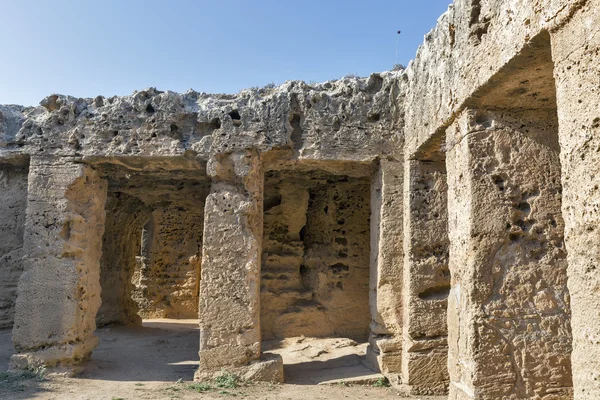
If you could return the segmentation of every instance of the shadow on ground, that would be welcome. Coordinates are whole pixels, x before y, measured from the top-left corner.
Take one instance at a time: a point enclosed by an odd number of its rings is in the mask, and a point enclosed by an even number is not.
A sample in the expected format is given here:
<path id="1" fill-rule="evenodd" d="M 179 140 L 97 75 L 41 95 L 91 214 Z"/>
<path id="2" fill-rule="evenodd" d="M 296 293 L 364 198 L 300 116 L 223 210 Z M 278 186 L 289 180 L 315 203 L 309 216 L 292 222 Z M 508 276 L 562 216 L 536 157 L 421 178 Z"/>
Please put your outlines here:
<path id="1" fill-rule="evenodd" d="M 90 360 L 82 364 L 84 372 L 77 377 L 83 379 L 118 381 L 158 381 L 173 382 L 179 379 L 192 380 L 198 365 L 199 333 L 199 328 L 197 320 L 149 320 L 144 322 L 142 327 L 128 326 L 109 326 L 98 329 L 96 333 L 100 340 L 100 344 L 94 351 Z"/>
<path id="2" fill-rule="evenodd" d="M 43 370 L 33 371 L 25 371 L 13 373 L 6 373 L 11 355 L 15 353 L 11 338 L 13 332 L 10 330 L 0 330 L 0 399 L 11 399 L 18 400 L 31 398 L 33 394 L 46 392 L 50 392 L 49 388 L 42 387 L 45 381 L 43 378 Z"/>
<path id="3" fill-rule="evenodd" d="M 380 375 L 365 366 L 357 355 L 347 355 L 342 357 L 321 361 L 316 361 L 306 362 L 299 364 L 284 365 L 284 371 L 286 383 L 301 385 L 313 385 L 323 383 L 338 383 L 351 382 L 356 379 L 366 379 L 370 377 L 376 380 Z"/>

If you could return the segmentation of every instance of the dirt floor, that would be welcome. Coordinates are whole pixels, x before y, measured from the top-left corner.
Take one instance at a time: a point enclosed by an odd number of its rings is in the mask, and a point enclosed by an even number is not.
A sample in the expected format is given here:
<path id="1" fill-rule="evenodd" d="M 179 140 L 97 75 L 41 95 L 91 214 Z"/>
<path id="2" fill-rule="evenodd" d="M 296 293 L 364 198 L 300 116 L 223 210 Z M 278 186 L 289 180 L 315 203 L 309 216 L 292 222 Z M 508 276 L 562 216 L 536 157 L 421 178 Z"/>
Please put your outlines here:
<path id="1" fill-rule="evenodd" d="M 191 382 L 197 364 L 198 338 L 198 323 L 192 320 L 151 320 L 144 322 L 144 327 L 106 327 L 98 330 L 100 344 L 77 378 L 49 377 L 42 371 L 33 371 L 20 374 L 0 374 L 0 399 L 67 399 L 72 400 L 95 399 L 122 400 L 137 399 L 218 399 L 236 397 L 251 399 L 358 399 L 363 398 L 394 399 L 405 397 L 395 389 L 381 386 L 380 376 L 367 369 L 361 362 L 364 346 L 345 339 L 330 339 L 323 341 L 300 338 L 288 339 L 283 342 L 270 342 L 265 345 L 266 349 L 283 355 L 285 363 L 286 384 L 249 384 L 235 381 L 234 377 L 225 374 L 218 380 L 200 383 Z M 6 366 L 13 351 L 9 331 L 0 331 L 0 365 Z M 413 397 L 422 400 L 444 400 L 446 397 Z M 364 382 L 361 386 L 352 382 Z"/>

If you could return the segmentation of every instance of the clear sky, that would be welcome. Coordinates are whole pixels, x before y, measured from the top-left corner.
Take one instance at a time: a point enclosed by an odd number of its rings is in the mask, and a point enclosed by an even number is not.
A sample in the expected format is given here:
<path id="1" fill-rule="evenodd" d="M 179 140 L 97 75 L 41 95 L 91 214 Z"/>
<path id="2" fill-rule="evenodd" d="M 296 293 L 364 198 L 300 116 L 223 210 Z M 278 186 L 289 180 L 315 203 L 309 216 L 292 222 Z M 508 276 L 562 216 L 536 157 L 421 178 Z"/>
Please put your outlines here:
<path id="1" fill-rule="evenodd" d="M 84 97 L 123 95 L 152 86 L 162 90 L 184 91 L 191 89 L 212 93 L 234 93 L 246 87 L 279 84 L 292 79 L 320 82 L 350 74 L 366 76 L 370 73 L 390 69 L 395 62 L 397 33 L 400 29 L 398 62 L 406 65 L 413 57 L 425 34 L 434 27 L 437 19 L 448 7 L 452 0 L 362 0 L 165 0 L 0 0 L 0 104 L 36 105 L 45 96 L 55 93 Z"/>

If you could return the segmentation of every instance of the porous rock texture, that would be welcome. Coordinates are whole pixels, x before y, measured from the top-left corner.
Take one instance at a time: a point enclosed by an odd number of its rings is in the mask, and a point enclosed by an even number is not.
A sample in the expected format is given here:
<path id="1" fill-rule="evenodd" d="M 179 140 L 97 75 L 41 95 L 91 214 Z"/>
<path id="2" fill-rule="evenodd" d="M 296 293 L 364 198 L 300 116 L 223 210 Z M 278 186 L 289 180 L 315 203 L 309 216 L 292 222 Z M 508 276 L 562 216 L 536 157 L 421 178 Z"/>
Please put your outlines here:
<path id="1" fill-rule="evenodd" d="M 139 270 L 136 270 L 134 279 L 136 288 L 133 295 L 138 303 L 140 316 L 144 318 L 197 318 L 198 312 L 199 278 L 200 280 L 203 219 L 203 204 L 199 203 L 196 207 L 185 208 L 179 205 L 154 211 L 145 227 L 150 228 L 146 232 L 153 233 L 149 239 L 148 247 L 143 251 L 139 261 Z"/>
<path id="2" fill-rule="evenodd" d="M 0 213 L 1 217 L 0 222 L 0 278 L 0 329 L 11 328 L 14 316 L 14 306 L 17 295 L 17 284 L 23 269 L 22 263 L 23 251 L 23 236 L 25 225 L 25 212 L 27 196 L 28 160 L 15 160 L 16 164 L 10 163 L 0 164 Z"/>
<path id="3" fill-rule="evenodd" d="M 600 0 L 456 0 L 428 35 L 407 69 L 311 85 L 292 81 L 277 87 L 246 90 L 234 95 L 211 95 L 190 91 L 180 94 L 149 89 L 122 97 L 82 99 L 52 94 L 37 107 L 0 106 L 0 162 L 7 204 L 0 207 L 16 230 L 2 229 L 1 268 L 10 288 L 23 265 L 16 300 L 10 290 L 2 293 L 1 324 L 10 325 L 11 304 L 16 301 L 13 336 L 17 351 L 13 365 L 70 363 L 87 356 L 94 347 L 94 322 L 138 323 L 140 316 L 191 316 L 197 303 L 201 326 L 198 380 L 227 368 L 248 378 L 280 381 L 284 378 L 280 357 L 261 353 L 261 341 L 298 335 L 343 336 L 369 341 L 365 360 L 412 394 L 449 393 L 450 399 L 600 399 L 600 296 L 598 182 Z"/>
<path id="4" fill-rule="evenodd" d="M 387 378 L 395 384 L 401 383 L 402 359 L 403 325 L 404 304 L 402 295 L 403 275 L 403 182 L 402 164 L 395 160 L 381 160 L 378 167 L 371 180 L 371 214 L 370 223 L 371 243 L 369 295 L 369 302 L 371 318 L 369 341 L 366 357 L 366 363 L 386 374 Z"/>
<path id="5" fill-rule="evenodd" d="M 101 304 L 99 275 L 100 271 L 101 241 L 104 230 L 104 208 L 107 185 L 91 167 L 75 163 L 72 159 L 47 156 L 31 160 L 29 169 L 30 174 L 23 248 L 24 271 L 19 282 L 13 331 L 13 343 L 18 352 L 11 361 L 15 367 L 35 366 L 41 364 L 52 366 L 64 361 L 81 360 L 88 356 L 97 344 L 94 334 L 96 313 Z"/>
<path id="6" fill-rule="evenodd" d="M 575 398 L 589 400 L 600 397 L 600 316 L 599 312 L 600 276 L 600 232 L 597 227 L 600 217 L 598 206 L 598 189 L 600 185 L 598 142 L 600 133 L 600 83 L 598 78 L 600 69 L 600 40 L 598 18 L 600 3 L 596 1 L 587 1 L 573 16 L 573 20 L 552 36 L 552 46 L 555 65 L 554 75 L 556 80 L 563 190 L 563 215 L 565 222 L 565 239 L 568 256 L 568 284 L 571 296 L 573 343 L 572 361 Z"/>
<path id="7" fill-rule="evenodd" d="M 109 181 L 105 233 L 103 239 L 103 254 L 101 262 L 101 280 L 103 304 L 97 316 L 97 323 L 101 325 L 114 322 L 140 324 L 142 318 L 197 318 L 200 263 L 201 257 L 204 200 L 210 189 L 210 184 L 201 168 L 197 170 L 173 169 L 166 171 L 141 171 L 108 163 L 100 163 L 95 166 L 104 178 Z M 147 168 L 153 162 L 147 161 Z"/>
<path id="8" fill-rule="evenodd" d="M 488 115 L 487 127 L 469 125 L 469 115 L 465 115 L 452 127 L 454 134 L 464 134 L 469 127 L 472 132 L 447 153 L 456 168 L 448 175 L 451 249 L 450 266 L 452 272 L 453 288 L 449 302 L 449 326 L 459 325 L 463 334 L 450 344 L 449 362 L 452 382 L 462 391 L 476 395 L 480 391 L 491 397 L 500 398 L 514 394 L 521 398 L 569 398 L 572 390 L 570 355 L 571 351 L 570 304 L 566 270 L 567 266 L 563 236 L 564 224 L 560 213 L 561 201 L 560 166 L 556 147 L 547 143 L 555 127 L 547 121 L 537 124 L 529 120 L 525 130 L 498 115 Z M 529 163 L 533 156 L 540 164 Z"/>
<path id="9" fill-rule="evenodd" d="M 216 180 L 207 199 L 205 209 L 205 232 L 200 289 L 200 367 L 196 374 L 197 378 L 203 378 L 226 366 L 234 367 L 257 366 L 260 372 L 264 367 L 271 371 L 270 360 L 261 360 L 260 305 L 260 251 L 262 240 L 262 197 L 263 181 L 257 152 L 249 150 L 216 157 L 208 166 L 208 171 Z M 283 367 L 279 358 L 279 365 L 269 379 L 278 382 L 283 381 Z M 218 296 L 212 294 L 219 288 Z"/>
<path id="10" fill-rule="evenodd" d="M 595 128 L 593 110 L 598 107 L 597 54 L 598 2 L 592 0 L 519 2 L 498 0 L 457 0 L 441 18 L 407 69 L 404 157 L 408 160 L 432 160 L 440 147 L 445 154 L 448 179 L 448 201 L 451 287 L 448 312 L 450 399 L 543 398 L 593 399 L 600 396 L 597 380 L 597 318 L 590 313 L 596 303 L 593 285 L 595 254 L 586 220 L 593 214 L 593 193 L 596 165 L 589 159 L 591 153 L 580 147 L 591 142 Z"/>
<path id="11" fill-rule="evenodd" d="M 448 379 L 447 364 L 448 347 L 447 342 L 447 300 L 450 288 L 449 254 L 446 170 L 444 157 L 439 153 L 427 161 L 413 160 L 406 163 L 406 175 L 410 177 L 405 183 L 410 194 L 405 199 L 405 216 L 404 220 L 405 246 L 403 301 L 404 305 L 403 324 L 404 336 L 402 360 L 404 364 L 402 382 L 409 387 L 414 394 L 442 394 L 446 392 Z"/>
<path id="12" fill-rule="evenodd" d="M 132 279 L 136 258 L 139 254 L 142 231 L 140 227 L 145 220 L 149 218 L 150 210 L 136 198 L 121 193 L 117 196 L 109 192 L 105 208 L 106 216 L 101 260 L 100 281 L 102 289 L 102 304 L 96 317 L 96 324 L 100 326 L 112 323 L 133 324 L 142 324 L 138 306 L 132 297 L 134 290 Z"/>
<path id="13" fill-rule="evenodd" d="M 371 318 L 369 314 L 369 247 L 370 183 L 368 177 L 337 176 L 317 171 L 305 173 L 283 171 L 268 171 L 265 177 L 264 230 L 261 278 L 261 327 L 263 340 L 282 339 L 299 336 L 320 337 L 344 337 L 366 342 Z"/>

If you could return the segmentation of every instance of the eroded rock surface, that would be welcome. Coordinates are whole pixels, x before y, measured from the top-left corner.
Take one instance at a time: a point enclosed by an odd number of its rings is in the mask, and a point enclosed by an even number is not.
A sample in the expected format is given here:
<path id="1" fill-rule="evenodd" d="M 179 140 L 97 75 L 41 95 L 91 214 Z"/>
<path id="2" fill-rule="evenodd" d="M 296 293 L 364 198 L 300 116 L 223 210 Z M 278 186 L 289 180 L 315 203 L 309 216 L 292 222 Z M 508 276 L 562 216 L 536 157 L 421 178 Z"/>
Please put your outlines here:
<path id="1" fill-rule="evenodd" d="M 261 327 L 263 340 L 280 339 L 302 335 L 314 337 L 338 337 L 351 338 L 362 342 L 366 341 L 371 318 L 369 314 L 369 244 L 370 184 L 368 178 L 330 175 L 322 171 L 311 171 L 304 173 L 284 171 L 268 171 L 265 176 L 264 231 L 261 278 Z"/>
<path id="2" fill-rule="evenodd" d="M 14 306 L 17 295 L 17 286 L 19 278 L 23 270 L 22 262 L 23 252 L 23 237 L 25 226 L 25 211 L 27 200 L 28 170 L 28 160 L 18 160 L 18 164 L 0 164 L 0 215 L 2 215 L 0 227 L 0 329 L 12 327 L 14 315 Z"/>
<path id="3" fill-rule="evenodd" d="M 94 323 L 139 323 L 140 316 L 189 317 L 199 311 L 201 331 L 198 379 L 216 374 L 225 366 L 248 378 L 281 381 L 283 372 L 281 358 L 264 358 L 261 340 L 303 335 L 368 339 L 366 361 L 411 393 L 440 393 L 449 388 L 450 399 L 600 399 L 598 364 L 600 352 L 598 210 L 599 51 L 600 0 L 456 0 L 430 33 L 406 70 L 310 85 L 292 81 L 278 87 L 246 90 L 234 95 L 212 95 L 190 91 L 182 94 L 146 89 L 130 96 L 86 99 L 51 94 L 38 107 L 0 106 L 0 215 L 0 273 L 3 278 L 0 305 L 0 325 L 9 326 L 14 302 L 15 365 L 71 363 L 88 355 L 95 345 Z M 14 280 L 24 268 L 15 300 Z"/>
<path id="4" fill-rule="evenodd" d="M 208 160 L 211 154 L 224 153 L 251 148 L 264 152 L 271 150 L 285 151 L 288 159 L 294 155 L 307 159 L 322 159 L 367 161 L 386 154 L 392 156 L 401 144 L 401 138 L 394 137 L 395 121 L 402 111 L 399 106 L 389 104 L 398 94 L 397 73 L 389 72 L 381 74 L 373 74 L 367 79 L 344 79 L 312 86 L 303 82 L 291 81 L 279 87 L 243 91 L 236 95 L 212 95 L 191 91 L 181 94 L 150 89 L 138 92 L 130 96 L 88 99 L 79 99 L 67 96 L 51 95 L 42 102 L 43 106 L 30 109 L 10 109 L 12 118 L 5 117 L 7 126 L 3 135 L 2 147 L 23 152 L 81 156 L 166 156 L 183 155 Z"/>

